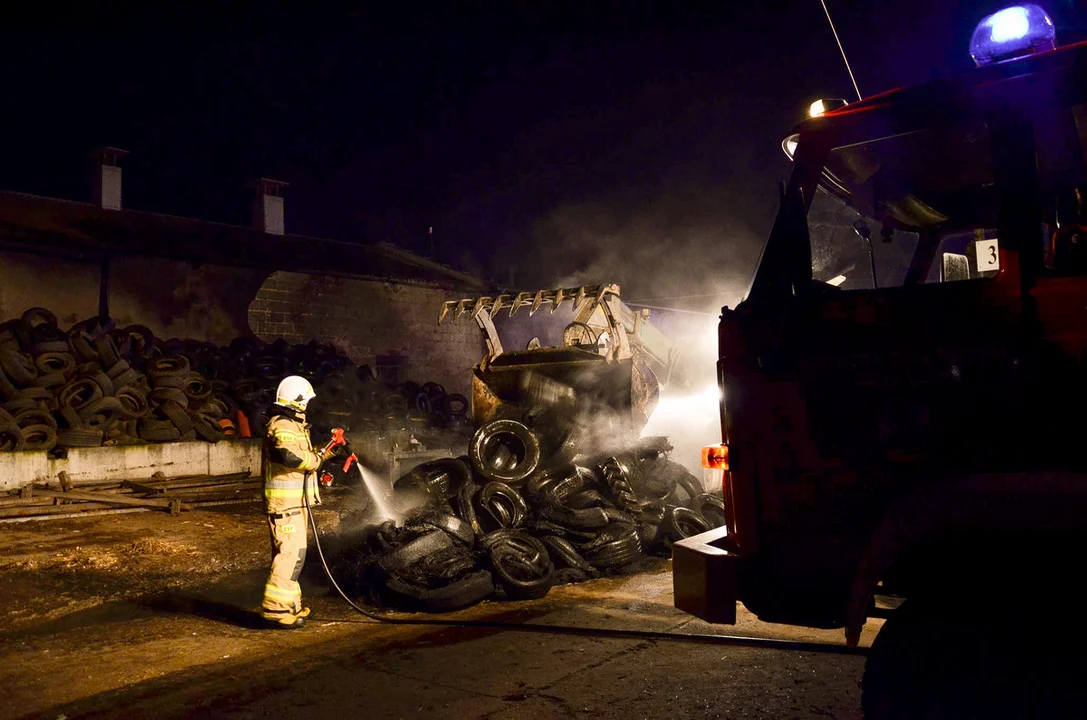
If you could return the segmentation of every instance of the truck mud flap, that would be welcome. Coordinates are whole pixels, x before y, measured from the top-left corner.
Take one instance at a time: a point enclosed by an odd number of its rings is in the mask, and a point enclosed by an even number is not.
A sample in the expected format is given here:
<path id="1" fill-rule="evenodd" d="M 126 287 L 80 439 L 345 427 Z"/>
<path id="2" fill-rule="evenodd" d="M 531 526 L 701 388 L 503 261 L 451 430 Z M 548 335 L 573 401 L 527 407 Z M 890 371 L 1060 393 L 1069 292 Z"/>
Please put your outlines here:
<path id="1" fill-rule="evenodd" d="M 720 527 L 673 543 L 673 586 L 675 607 L 708 622 L 719 624 L 735 624 L 736 616 L 738 555 L 728 549 L 730 544 L 726 528 Z"/>

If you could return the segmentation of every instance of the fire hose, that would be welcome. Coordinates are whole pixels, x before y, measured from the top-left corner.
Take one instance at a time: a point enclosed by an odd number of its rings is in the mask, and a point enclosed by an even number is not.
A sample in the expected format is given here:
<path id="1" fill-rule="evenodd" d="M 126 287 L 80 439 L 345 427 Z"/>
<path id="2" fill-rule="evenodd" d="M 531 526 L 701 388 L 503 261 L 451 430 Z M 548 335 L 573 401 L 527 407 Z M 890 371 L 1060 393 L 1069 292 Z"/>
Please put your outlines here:
<path id="1" fill-rule="evenodd" d="M 798 652 L 815 652 L 844 655 L 865 656 L 868 652 L 867 648 L 827 643 L 751 637 L 747 636 L 586 627 L 557 624 L 538 624 L 480 620 L 392 617 L 374 612 L 358 605 L 344 592 L 333 575 L 322 549 L 317 523 L 310 505 L 309 492 L 310 473 L 305 474 L 303 496 L 319 559 L 327 577 L 339 596 L 356 612 L 375 622 L 393 625 L 472 628 L 591 637 L 605 637 L 618 639 L 658 640 L 782 650 Z M 347 446 L 343 429 L 333 429 L 333 437 L 321 452 L 328 453 L 338 446 Z M 359 459 L 351 452 L 344 466 L 344 473 Z"/>

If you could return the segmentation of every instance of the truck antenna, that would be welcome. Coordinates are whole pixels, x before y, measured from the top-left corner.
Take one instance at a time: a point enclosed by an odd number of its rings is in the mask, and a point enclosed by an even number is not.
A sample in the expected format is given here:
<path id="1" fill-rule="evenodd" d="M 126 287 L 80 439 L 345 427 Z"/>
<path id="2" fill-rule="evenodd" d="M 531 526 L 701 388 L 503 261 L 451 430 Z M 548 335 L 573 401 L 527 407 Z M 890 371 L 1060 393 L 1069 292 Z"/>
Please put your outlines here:
<path id="1" fill-rule="evenodd" d="M 858 98 L 859 101 L 863 99 L 847 57 L 833 22 L 827 5 L 826 0 L 820 0 L 840 52 Z"/>

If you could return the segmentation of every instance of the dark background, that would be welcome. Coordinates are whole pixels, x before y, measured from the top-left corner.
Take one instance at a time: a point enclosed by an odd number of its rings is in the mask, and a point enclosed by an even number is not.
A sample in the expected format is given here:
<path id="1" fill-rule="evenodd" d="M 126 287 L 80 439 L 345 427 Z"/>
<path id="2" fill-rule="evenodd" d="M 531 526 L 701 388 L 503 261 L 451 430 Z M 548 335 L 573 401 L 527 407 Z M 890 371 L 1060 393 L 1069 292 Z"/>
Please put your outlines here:
<path id="1" fill-rule="evenodd" d="M 852 88 L 818 0 L 770 2 L 580 3 L 477 2 L 406 5 L 327 4 L 305 11 L 300 4 L 232 3 L 225 8 L 110 10 L 88 3 L 73 9 L 36 6 L 33 16 L 5 9 L 0 17 L 0 61 L 4 81 L 0 188 L 82 200 L 89 197 L 88 151 L 101 144 L 125 148 L 125 206 L 247 225 L 250 211 L 244 183 L 261 175 L 287 181 L 288 231 L 358 241 L 386 240 L 502 282 L 529 288 L 568 282 L 619 281 L 627 299 L 699 308 L 735 302 L 743 294 L 776 208 L 776 183 L 790 171 L 779 142 L 820 96 L 852 98 Z M 970 69 L 969 36 L 980 17 L 1007 3 L 963 0 L 828 1 L 864 95 Z M 1063 44 L 1084 38 L 1083 11 L 1074 0 L 1042 2 L 1056 21 Z"/>

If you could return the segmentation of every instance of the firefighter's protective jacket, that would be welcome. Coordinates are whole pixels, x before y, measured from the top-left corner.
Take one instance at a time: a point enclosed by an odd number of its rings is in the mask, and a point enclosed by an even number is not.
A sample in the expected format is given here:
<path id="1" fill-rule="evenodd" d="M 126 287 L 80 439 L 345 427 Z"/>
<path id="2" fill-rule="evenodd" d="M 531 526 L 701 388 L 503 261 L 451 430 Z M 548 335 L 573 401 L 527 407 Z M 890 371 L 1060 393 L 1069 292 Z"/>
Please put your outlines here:
<path id="1" fill-rule="evenodd" d="M 286 409 L 269 419 L 262 449 L 262 472 L 266 513 L 277 514 L 304 506 L 303 491 L 307 474 L 313 474 L 323 462 L 310 441 L 309 426 L 304 421 L 304 417 L 292 414 Z M 308 484 L 310 505 L 320 504 L 318 482 L 312 476 Z"/>

